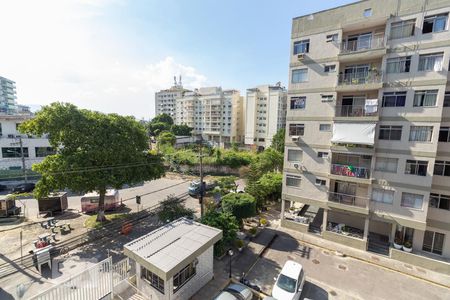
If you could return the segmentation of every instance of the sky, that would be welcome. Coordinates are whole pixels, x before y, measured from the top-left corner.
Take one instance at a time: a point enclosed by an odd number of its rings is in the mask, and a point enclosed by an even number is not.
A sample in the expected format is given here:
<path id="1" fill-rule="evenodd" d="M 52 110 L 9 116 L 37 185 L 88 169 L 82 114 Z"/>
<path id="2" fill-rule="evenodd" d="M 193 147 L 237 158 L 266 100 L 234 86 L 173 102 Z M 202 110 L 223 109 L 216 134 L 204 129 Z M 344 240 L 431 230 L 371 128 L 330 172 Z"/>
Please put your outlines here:
<path id="1" fill-rule="evenodd" d="M 190 89 L 208 86 L 238 89 L 244 96 L 246 89 L 257 85 L 280 82 L 287 86 L 290 37 L 292 18 L 352 2 L 348 0 L 319 0 L 315 1 L 297 0 L 229 0 L 223 1 L 203 0 L 93 0 L 0 0 L 0 29 L 2 40 L 0 47 L 0 75 L 16 82 L 18 102 L 34 108 L 57 101 L 69 102 L 83 108 L 124 115 L 132 115 L 139 119 L 154 117 L 154 92 L 173 86 L 173 75 L 182 75 L 183 86 Z"/>

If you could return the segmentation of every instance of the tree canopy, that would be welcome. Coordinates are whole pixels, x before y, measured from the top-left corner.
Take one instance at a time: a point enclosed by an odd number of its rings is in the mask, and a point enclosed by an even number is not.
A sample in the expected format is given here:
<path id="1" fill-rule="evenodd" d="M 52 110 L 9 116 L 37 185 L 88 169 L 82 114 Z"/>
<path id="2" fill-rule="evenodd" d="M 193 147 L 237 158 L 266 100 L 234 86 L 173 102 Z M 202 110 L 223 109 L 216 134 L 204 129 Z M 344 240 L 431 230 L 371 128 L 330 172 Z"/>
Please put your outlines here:
<path id="1" fill-rule="evenodd" d="M 166 199 L 162 201 L 160 205 L 160 209 L 158 213 L 159 220 L 166 222 L 166 221 L 170 222 L 177 219 L 182 217 L 193 218 L 195 211 L 184 206 L 183 201 L 179 198 L 173 195 L 169 195 Z"/>
<path id="2" fill-rule="evenodd" d="M 273 137 L 271 147 L 276 150 L 280 152 L 280 153 L 284 153 L 285 141 L 285 128 L 280 128 Z"/>
<path id="3" fill-rule="evenodd" d="M 254 196 L 257 202 L 257 207 L 261 208 L 269 200 L 276 200 L 281 197 L 282 185 L 282 174 L 278 172 L 269 172 L 262 175 L 260 179 L 249 183 L 246 188 L 246 192 Z"/>
<path id="4" fill-rule="evenodd" d="M 184 124 L 178 125 L 175 124 L 171 126 L 171 131 L 174 135 L 179 136 L 190 136 L 193 129 L 193 128 L 190 127 Z"/>
<path id="5" fill-rule="evenodd" d="M 260 179 L 262 175 L 268 172 L 277 171 L 282 170 L 284 159 L 283 154 L 272 148 L 268 148 L 259 154 L 257 156 L 252 162 L 249 169 L 247 176 L 249 183 L 254 182 Z"/>
<path id="6" fill-rule="evenodd" d="M 252 217 L 256 215 L 256 202 L 255 198 L 251 195 L 246 193 L 229 193 L 222 198 L 222 208 L 224 212 L 228 212 L 234 215 L 240 224 L 242 224 L 242 219 Z"/>
<path id="7" fill-rule="evenodd" d="M 73 191 L 83 193 L 93 191 L 98 191 L 99 195 L 98 221 L 104 220 L 104 197 L 107 188 L 120 188 L 125 184 L 132 184 L 161 177 L 164 173 L 162 158 L 158 155 L 150 153 L 148 149 L 148 139 L 145 128 L 132 117 L 126 117 L 115 114 L 108 114 L 77 108 L 74 104 L 62 103 L 53 103 L 42 108 L 33 119 L 28 120 L 20 125 L 20 131 L 27 134 L 39 135 L 48 134 L 50 145 L 57 150 L 56 154 L 48 156 L 41 162 L 33 165 L 33 170 L 43 175 L 36 186 L 35 193 L 37 198 L 47 196 L 50 192 L 67 188 Z"/>
<path id="8" fill-rule="evenodd" d="M 236 218 L 231 213 L 227 212 L 219 212 L 215 210 L 210 210 L 205 214 L 201 220 L 203 224 L 217 228 L 222 230 L 223 236 L 221 240 L 214 245 L 214 251 L 216 256 L 219 256 L 224 253 L 226 247 L 232 245 L 232 242 L 236 239 L 239 228 L 238 222 Z"/>
<path id="9" fill-rule="evenodd" d="M 160 133 L 157 139 L 158 143 L 161 145 L 169 145 L 173 146 L 176 142 L 176 136 L 171 132 L 165 131 L 161 133 Z"/>

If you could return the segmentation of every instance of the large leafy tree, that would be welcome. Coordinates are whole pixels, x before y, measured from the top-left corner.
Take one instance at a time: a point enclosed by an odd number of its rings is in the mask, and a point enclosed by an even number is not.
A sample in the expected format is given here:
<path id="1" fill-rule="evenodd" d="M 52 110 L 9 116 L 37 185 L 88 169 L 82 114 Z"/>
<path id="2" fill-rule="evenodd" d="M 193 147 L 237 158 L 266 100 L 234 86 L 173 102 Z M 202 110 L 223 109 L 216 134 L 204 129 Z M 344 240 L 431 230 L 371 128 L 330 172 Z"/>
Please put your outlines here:
<path id="1" fill-rule="evenodd" d="M 171 126 L 171 131 L 174 135 L 179 136 L 190 136 L 193 129 L 193 128 L 190 127 L 184 124 L 179 125 L 175 125 L 175 124 Z"/>
<path id="2" fill-rule="evenodd" d="M 165 131 L 160 133 L 157 139 L 159 145 L 168 145 L 173 146 L 176 142 L 176 136 L 171 132 Z"/>
<path id="3" fill-rule="evenodd" d="M 164 173 L 161 156 L 149 153 L 146 131 L 144 127 L 132 117 L 126 117 L 115 114 L 105 114 L 78 108 L 74 105 L 65 103 L 54 103 L 43 107 L 34 118 L 21 124 L 20 129 L 23 133 L 38 135 L 48 134 L 51 146 L 57 150 L 56 154 L 48 156 L 40 163 L 34 164 L 33 169 L 42 175 L 36 187 L 35 192 L 37 198 L 45 196 L 54 190 L 67 188 L 77 192 L 84 192 L 95 191 L 99 193 L 98 221 L 104 221 L 104 201 L 106 189 L 110 187 L 118 189 L 125 184 L 132 184 L 161 177 Z"/>
<path id="4" fill-rule="evenodd" d="M 182 217 L 193 218 L 195 211 L 189 208 L 186 208 L 183 203 L 183 200 L 173 195 L 169 195 L 165 200 L 160 203 L 160 208 L 158 214 L 159 220 L 166 222 L 166 221 L 170 222 L 177 219 Z"/>
<path id="5" fill-rule="evenodd" d="M 227 212 L 219 212 L 216 210 L 210 210 L 205 214 L 201 220 L 202 223 L 222 230 L 223 236 L 221 240 L 214 245 L 214 251 L 216 256 L 222 255 L 226 248 L 226 247 L 230 246 L 237 236 L 237 232 L 239 228 L 237 219 L 231 213 Z"/>
<path id="6" fill-rule="evenodd" d="M 255 198 L 251 195 L 246 193 L 231 193 L 222 197 L 222 208 L 224 212 L 228 212 L 234 215 L 238 221 L 242 227 L 242 219 L 252 217 L 256 215 L 256 202 Z"/>
<path id="7" fill-rule="evenodd" d="M 265 203 L 269 200 L 276 200 L 281 197 L 282 185 L 282 174 L 277 172 L 269 172 L 261 176 L 261 178 L 254 182 L 249 183 L 246 188 L 246 192 L 254 196 L 257 202 L 257 206 L 260 208 L 264 206 Z"/>
<path id="8" fill-rule="evenodd" d="M 257 155 L 257 157 L 251 162 L 249 170 L 247 174 L 248 183 L 255 182 L 261 178 L 265 173 L 275 171 L 281 171 L 283 166 L 283 162 L 284 158 L 282 153 L 272 148 L 269 148 Z"/>
<path id="9" fill-rule="evenodd" d="M 167 114 L 161 114 L 154 117 L 148 124 L 149 135 L 157 137 L 161 132 L 166 131 L 170 131 L 171 128 L 174 123 L 174 122 L 171 116 Z"/>
<path id="10" fill-rule="evenodd" d="M 271 147 L 276 150 L 282 153 L 284 153 L 285 141 L 285 128 L 280 128 L 273 137 Z"/>

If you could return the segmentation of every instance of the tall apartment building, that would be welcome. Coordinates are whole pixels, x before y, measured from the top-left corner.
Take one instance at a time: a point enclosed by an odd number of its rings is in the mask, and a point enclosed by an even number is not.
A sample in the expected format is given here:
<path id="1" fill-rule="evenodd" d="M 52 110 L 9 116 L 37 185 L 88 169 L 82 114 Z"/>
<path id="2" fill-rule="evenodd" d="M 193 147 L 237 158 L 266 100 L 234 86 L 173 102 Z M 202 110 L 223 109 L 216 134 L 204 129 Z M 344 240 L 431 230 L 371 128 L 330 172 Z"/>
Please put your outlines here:
<path id="1" fill-rule="evenodd" d="M 275 135 L 278 129 L 285 127 L 286 123 L 287 92 L 285 88 L 281 86 L 281 82 L 275 85 L 262 85 L 247 90 L 246 98 L 245 131 L 245 145 L 254 145 L 260 148 L 266 148 L 271 145 L 273 136 Z"/>
<path id="2" fill-rule="evenodd" d="M 430 0 L 426 1 L 367 0 L 293 19 L 291 40 L 289 97 L 282 205 L 282 225 L 307 232 L 314 232 L 324 238 L 356 248 L 383 253 L 396 259 L 436 269 L 443 268 L 436 265 L 450 259 L 450 80 L 449 65 L 450 47 L 449 16 L 450 8 L 449 1 Z"/>
<path id="3" fill-rule="evenodd" d="M 16 109 L 16 87 L 15 82 L 6 78 L 0 76 L 0 113 L 6 114 L 10 114 L 15 113 Z"/>
<path id="4" fill-rule="evenodd" d="M 224 90 L 220 87 L 197 88 L 194 92 L 186 92 L 183 97 L 176 100 L 176 116 L 175 120 L 176 124 L 185 124 L 193 128 L 193 134 L 201 134 L 203 139 L 221 147 L 226 146 L 233 142 L 239 143 L 243 142 L 244 130 L 244 115 L 243 98 L 237 90 Z"/>
<path id="5" fill-rule="evenodd" d="M 174 76 L 174 84 L 171 88 L 159 91 L 155 93 L 155 115 L 163 114 L 164 113 L 169 115 L 173 118 L 175 118 L 176 103 L 176 99 L 181 98 L 185 92 L 189 92 L 189 90 L 183 88 L 181 79 L 181 75 L 178 82 Z"/>

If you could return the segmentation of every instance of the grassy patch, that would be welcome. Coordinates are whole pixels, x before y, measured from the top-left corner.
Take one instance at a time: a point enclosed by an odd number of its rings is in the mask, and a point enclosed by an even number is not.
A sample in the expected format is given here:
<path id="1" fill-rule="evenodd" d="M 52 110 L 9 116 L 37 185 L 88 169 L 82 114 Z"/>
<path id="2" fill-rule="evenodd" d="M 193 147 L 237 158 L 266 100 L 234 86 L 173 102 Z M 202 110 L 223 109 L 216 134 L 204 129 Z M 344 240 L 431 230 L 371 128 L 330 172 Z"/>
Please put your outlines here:
<path id="1" fill-rule="evenodd" d="M 96 220 L 97 216 L 96 214 L 89 217 L 85 222 L 85 227 L 90 228 L 96 228 L 96 229 L 100 228 L 105 225 L 111 223 L 109 222 L 115 221 L 126 218 L 128 214 L 124 213 L 114 213 L 110 214 L 105 214 L 106 220 L 105 222 L 97 222 Z"/>

